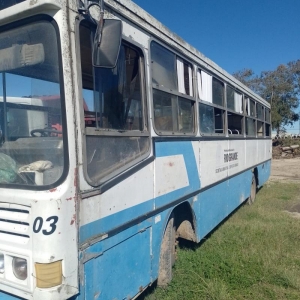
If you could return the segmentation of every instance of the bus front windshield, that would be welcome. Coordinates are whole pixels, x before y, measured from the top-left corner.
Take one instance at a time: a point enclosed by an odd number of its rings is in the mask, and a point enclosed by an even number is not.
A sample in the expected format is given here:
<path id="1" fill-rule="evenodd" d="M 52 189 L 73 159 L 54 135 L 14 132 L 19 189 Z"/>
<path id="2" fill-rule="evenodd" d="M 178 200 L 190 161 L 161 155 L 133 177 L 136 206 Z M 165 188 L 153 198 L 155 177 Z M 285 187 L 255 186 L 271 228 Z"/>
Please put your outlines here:
<path id="1" fill-rule="evenodd" d="M 64 140 L 66 136 L 65 131 L 62 101 L 63 96 L 61 92 L 58 44 L 57 32 L 52 23 L 44 19 L 37 19 L 29 23 L 0 31 L 0 187 L 4 185 L 12 185 L 20 188 L 25 187 L 34 189 L 39 186 L 46 187 L 52 186 L 61 179 L 65 163 L 64 147 L 66 147 Z"/>

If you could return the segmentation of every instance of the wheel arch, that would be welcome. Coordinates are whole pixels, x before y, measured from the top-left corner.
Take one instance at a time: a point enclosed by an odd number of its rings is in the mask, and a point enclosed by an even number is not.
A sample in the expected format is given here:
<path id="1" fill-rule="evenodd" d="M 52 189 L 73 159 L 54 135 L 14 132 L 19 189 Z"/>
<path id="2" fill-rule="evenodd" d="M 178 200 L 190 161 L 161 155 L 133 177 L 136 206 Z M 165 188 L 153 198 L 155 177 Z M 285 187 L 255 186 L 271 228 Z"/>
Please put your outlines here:
<path id="1" fill-rule="evenodd" d="M 257 187 L 258 185 L 259 187 L 259 182 L 258 169 L 256 166 L 252 171 L 255 177 Z"/>
<path id="2" fill-rule="evenodd" d="M 189 201 L 185 201 L 174 208 L 173 213 L 175 221 L 176 231 L 176 236 L 180 238 L 195 242 L 197 242 L 196 229 L 195 231 L 196 225 L 196 219 L 192 208 Z"/>

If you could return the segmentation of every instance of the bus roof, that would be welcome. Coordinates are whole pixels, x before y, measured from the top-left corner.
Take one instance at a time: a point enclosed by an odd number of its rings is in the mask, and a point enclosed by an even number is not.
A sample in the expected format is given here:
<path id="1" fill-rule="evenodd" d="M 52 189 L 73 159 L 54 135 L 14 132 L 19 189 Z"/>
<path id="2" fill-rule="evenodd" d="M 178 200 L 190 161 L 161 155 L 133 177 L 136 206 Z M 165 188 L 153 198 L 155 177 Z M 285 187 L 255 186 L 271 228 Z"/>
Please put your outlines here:
<path id="1" fill-rule="evenodd" d="M 166 41 L 168 45 L 175 48 L 184 55 L 192 60 L 201 67 L 205 68 L 218 76 L 227 82 L 233 84 L 237 88 L 244 92 L 249 96 L 254 98 L 269 107 L 271 105 L 267 101 L 255 93 L 250 89 L 235 78 L 230 74 L 204 55 L 198 50 L 169 29 L 147 12 L 130 0 L 105 0 L 105 3 L 111 8 L 120 14 L 144 29 L 149 33 L 163 41 Z"/>

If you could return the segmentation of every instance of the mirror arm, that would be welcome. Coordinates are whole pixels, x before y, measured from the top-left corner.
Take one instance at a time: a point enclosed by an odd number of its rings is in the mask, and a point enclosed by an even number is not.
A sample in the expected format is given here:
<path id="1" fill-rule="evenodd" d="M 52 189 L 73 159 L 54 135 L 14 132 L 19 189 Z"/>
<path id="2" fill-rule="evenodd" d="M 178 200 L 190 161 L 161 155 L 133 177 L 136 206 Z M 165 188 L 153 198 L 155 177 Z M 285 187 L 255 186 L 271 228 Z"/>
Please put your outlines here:
<path id="1" fill-rule="evenodd" d="M 103 29 L 104 19 L 104 0 L 101 0 L 100 5 L 100 17 L 99 22 L 97 28 L 96 34 L 97 40 L 97 45 L 99 48 L 99 46 L 101 42 L 102 33 Z"/>

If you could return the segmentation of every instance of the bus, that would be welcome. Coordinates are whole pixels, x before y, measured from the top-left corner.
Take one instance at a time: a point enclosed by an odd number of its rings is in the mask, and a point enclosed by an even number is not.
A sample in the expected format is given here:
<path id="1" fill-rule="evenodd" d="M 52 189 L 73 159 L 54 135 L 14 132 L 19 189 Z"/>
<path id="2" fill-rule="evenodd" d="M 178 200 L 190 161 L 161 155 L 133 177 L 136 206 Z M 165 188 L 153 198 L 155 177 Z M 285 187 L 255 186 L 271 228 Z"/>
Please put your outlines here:
<path id="1" fill-rule="evenodd" d="M 0 3 L 0 299 L 77 299 L 134 299 L 155 281 L 161 287 L 171 282 L 177 239 L 184 239 L 198 243 L 239 206 L 246 202 L 253 203 L 257 191 L 269 178 L 271 162 L 271 135 L 270 104 L 260 97 L 160 23 L 130 0 L 7 0 Z"/>

